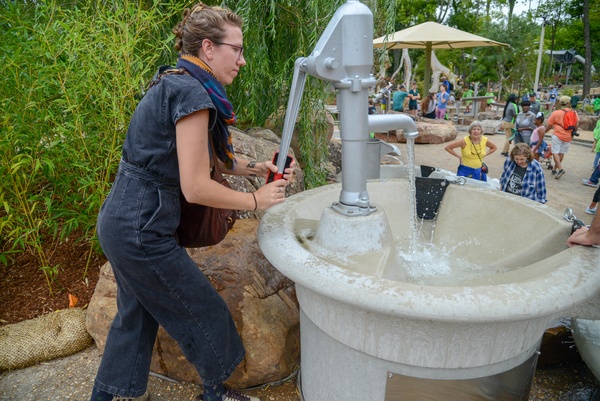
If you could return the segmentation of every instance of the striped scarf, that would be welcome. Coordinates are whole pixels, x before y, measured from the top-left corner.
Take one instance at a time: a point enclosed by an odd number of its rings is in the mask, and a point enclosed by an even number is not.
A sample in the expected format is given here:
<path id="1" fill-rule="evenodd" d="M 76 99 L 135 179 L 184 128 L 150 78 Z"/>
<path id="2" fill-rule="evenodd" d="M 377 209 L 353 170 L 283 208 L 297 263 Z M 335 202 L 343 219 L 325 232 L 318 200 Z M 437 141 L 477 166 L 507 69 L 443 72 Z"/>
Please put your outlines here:
<path id="1" fill-rule="evenodd" d="M 176 67 L 183 68 L 189 72 L 191 76 L 200 82 L 207 92 L 217 111 L 217 117 L 215 125 L 215 129 L 211 130 L 212 139 L 218 158 L 225 164 L 228 169 L 232 169 L 235 162 L 234 152 L 231 135 L 227 126 L 237 123 L 237 119 L 232 106 L 228 99 L 224 88 L 212 71 L 210 67 L 200 59 L 191 55 L 184 54 L 179 57 Z"/>

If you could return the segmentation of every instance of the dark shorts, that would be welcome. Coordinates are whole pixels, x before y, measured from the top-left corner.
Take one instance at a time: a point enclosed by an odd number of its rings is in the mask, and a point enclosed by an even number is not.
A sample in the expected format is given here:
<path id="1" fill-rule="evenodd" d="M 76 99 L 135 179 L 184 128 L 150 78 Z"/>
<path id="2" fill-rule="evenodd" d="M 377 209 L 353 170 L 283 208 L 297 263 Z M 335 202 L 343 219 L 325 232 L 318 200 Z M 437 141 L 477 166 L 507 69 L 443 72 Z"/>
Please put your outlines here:
<path id="1" fill-rule="evenodd" d="M 418 109 L 418 105 L 414 104 L 416 105 L 413 105 L 409 104 L 409 110 L 416 110 Z"/>

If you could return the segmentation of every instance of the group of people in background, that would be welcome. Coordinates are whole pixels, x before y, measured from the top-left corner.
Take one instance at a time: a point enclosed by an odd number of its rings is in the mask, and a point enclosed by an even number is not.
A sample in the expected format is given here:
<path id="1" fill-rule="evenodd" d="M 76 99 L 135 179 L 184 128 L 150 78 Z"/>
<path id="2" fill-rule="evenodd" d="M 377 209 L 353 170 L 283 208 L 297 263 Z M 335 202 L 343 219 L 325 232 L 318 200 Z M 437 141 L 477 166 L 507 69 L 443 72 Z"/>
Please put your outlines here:
<path id="1" fill-rule="evenodd" d="M 521 142 L 514 147 L 505 161 L 500 181 L 500 190 L 530 199 L 542 203 L 546 203 L 546 188 L 543 170 L 540 164 L 534 157 L 534 153 L 529 143 Z M 459 165 L 457 175 L 487 182 L 487 167 L 483 159 L 498 150 L 495 144 L 483 135 L 482 124 L 478 121 L 474 121 L 469 125 L 468 135 L 449 143 L 445 148 L 447 152 L 459 159 Z M 460 148 L 460 153 L 454 150 Z"/>
<path id="2" fill-rule="evenodd" d="M 568 152 L 579 122 L 579 117 L 576 110 L 580 104 L 591 107 L 596 115 L 600 115 L 600 95 L 592 99 L 588 96 L 582 101 L 577 91 L 572 97 L 559 95 L 558 86 L 554 86 L 549 90 L 536 92 L 532 89 L 521 96 L 513 93 L 509 95 L 502 112 L 501 128 L 506 135 L 500 154 L 506 158 L 500 180 L 500 189 L 542 203 L 546 203 L 546 188 L 541 159 L 545 160 L 555 179 L 559 179 L 566 173 L 563 166 L 564 156 Z M 407 92 L 405 85 L 401 84 L 391 97 L 393 110 L 400 112 L 406 111 L 406 105 L 410 115 L 416 118 L 420 109 L 422 117 L 433 119 L 447 119 L 447 108 L 456 101 L 453 84 L 443 76 L 438 90 L 432 88 L 426 96 L 421 97 L 416 82 L 412 82 L 411 87 Z M 475 121 L 469 126 L 468 135 L 448 144 L 444 149 L 459 160 L 457 175 L 479 180 L 487 181 L 488 172 L 484 159 L 499 148 L 484 135 L 480 121 Z M 583 180 L 584 185 L 598 187 L 600 180 L 600 121 L 594 132 L 595 137 L 594 150 L 596 154 L 593 173 L 589 178 Z M 470 84 L 462 92 L 461 98 L 468 114 L 476 94 Z M 600 189 L 598 189 L 586 210 L 587 214 L 595 214 L 600 197 Z M 492 87 L 488 87 L 484 97 L 489 111 L 496 100 Z M 575 112 L 576 120 L 575 129 L 565 125 L 566 113 L 571 110 Z M 370 102 L 370 114 L 375 112 L 375 106 Z M 553 135 L 549 141 L 545 138 L 551 130 Z M 543 110 L 552 111 L 547 119 Z"/>
<path id="3" fill-rule="evenodd" d="M 573 110 L 570 97 L 562 95 L 559 100 L 560 108 L 554 110 L 548 119 L 546 125 L 542 126 L 544 119 L 544 114 L 539 111 L 539 102 L 537 102 L 535 93 L 531 93 L 528 100 L 521 100 L 521 112 L 517 104 L 518 98 L 516 94 L 509 95 L 503 111 L 501 128 L 505 134 L 505 140 L 501 155 L 508 157 L 511 143 L 525 143 L 535 149 L 534 157 L 537 161 L 546 150 L 550 146 L 552 151 L 552 159 L 554 164 L 552 168 L 552 175 L 559 180 L 565 173 L 562 163 L 572 141 L 573 136 L 577 135 L 576 128 L 580 122 L 577 112 L 573 111 L 576 121 L 574 128 L 565 124 L 567 113 Z M 552 137 L 551 144 L 546 143 L 544 139 L 545 133 L 552 129 L 554 132 Z"/>
<path id="4" fill-rule="evenodd" d="M 482 95 L 483 90 L 479 90 L 476 83 L 472 82 L 455 90 L 454 85 L 443 75 L 440 80 L 439 87 L 430 89 L 428 95 L 422 97 L 417 88 L 417 83 L 413 81 L 409 90 L 402 84 L 396 87 L 391 83 L 380 89 L 380 94 L 376 95 L 373 106 L 375 107 L 375 103 L 379 103 L 382 113 L 388 111 L 390 100 L 393 104 L 392 109 L 396 111 L 404 111 L 408 108 L 409 113 L 416 117 L 421 109 L 421 116 L 427 118 L 448 119 L 447 106 L 453 106 L 458 102 L 465 106 L 465 114 L 472 112 L 473 98 Z M 521 100 L 531 102 L 530 110 L 534 115 L 543 109 L 547 111 L 553 111 L 557 109 L 557 105 L 560 101 L 559 89 L 562 85 L 554 85 L 542 91 L 541 86 L 537 91 L 531 89 L 523 93 Z M 575 110 L 582 109 L 593 111 L 596 116 L 600 116 L 600 94 L 586 96 L 582 99 L 578 90 L 570 98 L 571 108 Z M 496 95 L 492 87 L 489 86 L 483 95 L 486 99 L 481 101 L 481 108 L 491 112 L 494 105 L 499 106 L 496 102 Z M 515 94 L 515 105 L 519 100 L 519 96 Z M 370 113 L 377 113 L 374 108 Z M 407 97 L 409 101 L 407 105 L 406 101 Z"/>
<path id="5" fill-rule="evenodd" d="M 403 112 L 404 108 L 405 99 L 408 98 L 408 109 L 409 113 L 416 118 L 418 111 L 418 102 L 421 98 L 420 94 L 417 88 L 417 83 L 413 82 L 409 91 L 407 92 L 404 84 L 401 84 L 398 91 L 394 92 L 392 100 L 393 102 L 393 110 Z"/>
<path id="6" fill-rule="evenodd" d="M 500 180 L 500 190 L 522 196 L 542 203 L 546 203 L 546 188 L 543 169 L 538 160 L 551 149 L 552 159 L 550 166 L 554 179 L 560 179 L 565 173 L 563 166 L 564 155 L 568 152 L 570 144 L 579 124 L 579 117 L 572 107 L 570 96 L 560 96 L 559 101 L 560 108 L 552 112 L 546 123 L 544 113 L 534 91 L 521 99 L 519 108 L 519 95 L 510 94 L 503 110 L 501 128 L 505 133 L 505 141 L 500 154 L 506 158 Z M 481 123 L 475 120 L 469 128 L 469 135 L 448 144 L 444 149 L 460 160 L 456 175 L 487 181 L 487 167 L 484 162 L 484 157 L 496 151 L 496 146 L 482 135 Z M 600 178 L 600 169 L 596 160 L 594 173 L 589 180 L 584 180 L 585 185 L 596 186 Z M 595 213 L 597 203 L 600 199 L 600 190 L 595 196 L 592 204 L 587 208 L 586 212 Z M 546 133 L 553 129 L 551 144 L 545 141 Z M 600 122 L 598 127 L 598 140 L 600 140 Z M 600 146 L 595 147 L 599 149 L 598 160 L 600 160 Z M 572 111 L 574 113 L 567 118 L 567 113 Z M 460 153 L 454 150 L 460 148 Z"/>
<path id="7" fill-rule="evenodd" d="M 552 170 L 552 175 L 559 180 L 565 173 L 562 163 L 579 124 L 579 117 L 575 111 L 576 119 L 575 128 L 565 125 L 567 111 L 574 111 L 581 105 L 586 109 L 592 108 L 595 115 L 600 115 L 600 94 L 593 97 L 587 96 L 582 100 L 577 91 L 572 97 L 559 95 L 557 86 L 543 92 L 528 91 L 521 97 L 516 94 L 510 94 L 503 109 L 501 127 L 505 134 L 505 140 L 500 154 L 506 158 L 499 182 L 500 190 L 546 204 L 546 183 L 540 159 L 544 158 Z M 468 135 L 451 142 L 444 149 L 459 160 L 457 175 L 487 182 L 488 168 L 483 160 L 498 149 L 494 143 L 484 136 L 481 122 L 473 121 L 469 126 Z M 453 85 L 443 76 L 438 90 L 432 88 L 423 98 L 418 90 L 416 82 L 412 82 L 411 89 L 406 91 L 405 85 L 400 85 L 397 91 L 392 94 L 393 110 L 403 113 L 408 98 L 408 113 L 416 118 L 420 107 L 421 117 L 433 119 L 447 119 L 447 108 L 456 102 L 456 94 L 453 89 Z M 594 150 L 596 154 L 593 165 L 593 172 L 589 179 L 583 179 L 584 185 L 598 188 L 585 212 L 589 214 L 596 214 L 597 205 L 600 200 L 600 125 L 598 120 L 594 134 Z M 567 241 L 569 246 L 577 244 L 589 245 L 600 244 L 600 219 L 595 217 L 590 227 L 585 227 L 575 232 Z M 469 85 L 462 93 L 461 99 L 468 114 L 477 94 Z M 485 96 L 486 110 L 491 110 L 495 105 L 496 97 L 491 87 L 488 87 Z M 547 133 L 552 130 L 553 134 L 549 144 L 545 139 Z M 552 112 L 546 121 L 544 109 Z"/>

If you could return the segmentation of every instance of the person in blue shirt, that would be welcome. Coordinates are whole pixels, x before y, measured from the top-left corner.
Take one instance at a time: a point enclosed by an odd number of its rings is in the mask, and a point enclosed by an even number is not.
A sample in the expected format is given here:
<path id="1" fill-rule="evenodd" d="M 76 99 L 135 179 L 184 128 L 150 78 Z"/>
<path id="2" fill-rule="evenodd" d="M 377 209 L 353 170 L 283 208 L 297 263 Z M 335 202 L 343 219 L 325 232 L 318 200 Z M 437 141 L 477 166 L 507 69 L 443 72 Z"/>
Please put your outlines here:
<path id="1" fill-rule="evenodd" d="M 453 84 L 448 81 L 446 77 L 447 76 L 442 76 L 441 83 L 441 84 L 446 85 L 446 88 L 448 93 L 452 91 L 454 88 Z"/>
<path id="2" fill-rule="evenodd" d="M 376 114 L 377 112 L 376 107 L 375 107 L 373 99 L 369 99 L 368 102 L 368 114 Z"/>
<path id="3" fill-rule="evenodd" d="M 447 87 L 445 84 L 441 84 L 443 85 L 440 85 L 440 91 L 437 95 L 437 100 L 436 119 L 444 119 L 445 117 L 447 105 L 449 98 L 449 93 L 447 93 Z"/>
<path id="4" fill-rule="evenodd" d="M 550 92 L 549 98 L 549 102 L 550 100 L 552 110 L 556 109 L 555 108 L 556 101 L 558 97 L 558 89 L 555 87 L 553 87 Z"/>
<path id="5" fill-rule="evenodd" d="M 543 170 L 539 162 L 534 159 L 530 146 L 524 143 L 519 143 L 514 147 L 510 153 L 510 157 L 505 160 L 503 171 L 500 180 L 500 187 L 501 191 L 511 193 L 520 196 L 542 203 L 546 203 L 546 188 Z"/>

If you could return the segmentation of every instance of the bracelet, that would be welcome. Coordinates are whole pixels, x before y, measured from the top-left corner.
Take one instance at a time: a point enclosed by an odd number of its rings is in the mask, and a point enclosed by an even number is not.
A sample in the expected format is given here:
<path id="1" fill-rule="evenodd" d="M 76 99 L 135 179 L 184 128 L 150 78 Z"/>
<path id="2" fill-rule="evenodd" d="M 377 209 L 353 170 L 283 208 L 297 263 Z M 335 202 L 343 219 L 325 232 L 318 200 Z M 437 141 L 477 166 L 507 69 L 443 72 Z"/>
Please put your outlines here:
<path id="1" fill-rule="evenodd" d="M 258 207 L 256 197 L 254 193 L 255 192 L 250 193 L 252 194 L 254 200 L 255 206 L 253 210 L 254 211 L 258 210 L 257 209 L 257 205 Z"/>

